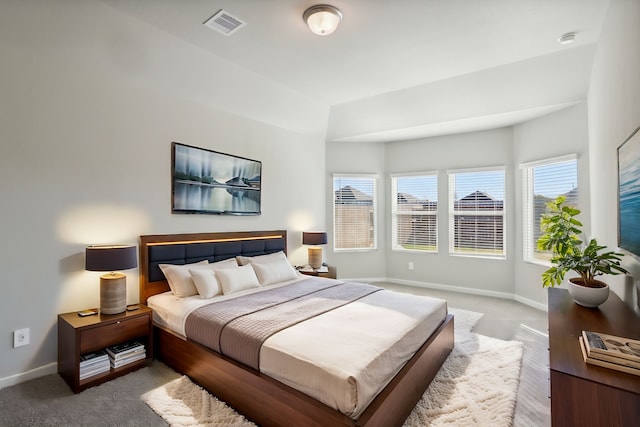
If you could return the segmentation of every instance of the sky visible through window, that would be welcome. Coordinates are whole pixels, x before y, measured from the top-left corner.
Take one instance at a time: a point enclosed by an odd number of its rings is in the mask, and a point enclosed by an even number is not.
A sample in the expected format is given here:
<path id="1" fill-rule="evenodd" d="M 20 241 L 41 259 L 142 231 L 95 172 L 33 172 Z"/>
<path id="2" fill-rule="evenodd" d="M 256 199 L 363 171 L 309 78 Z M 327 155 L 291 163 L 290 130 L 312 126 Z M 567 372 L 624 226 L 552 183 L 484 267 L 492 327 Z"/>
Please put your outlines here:
<path id="1" fill-rule="evenodd" d="M 535 194 L 542 195 L 550 198 L 554 198 L 561 194 L 565 194 L 577 186 L 577 169 L 574 162 L 558 163 L 535 168 L 534 187 Z M 481 172 L 483 179 L 481 184 L 477 183 L 478 177 L 475 173 L 462 173 L 456 174 L 456 201 L 476 191 L 481 191 L 486 193 L 497 200 L 504 200 L 504 183 L 501 178 L 504 174 L 503 170 L 493 172 Z M 415 181 L 409 177 L 405 177 L 398 181 L 398 192 L 411 194 L 417 198 L 422 200 L 437 201 L 437 190 L 417 185 L 417 181 L 424 178 L 416 177 Z M 342 178 L 334 181 L 334 192 L 346 186 L 350 186 L 370 195 L 372 189 L 369 181 L 356 178 Z M 567 177 L 560 186 L 556 181 L 552 182 L 536 179 L 540 175 L 549 175 L 549 172 Z"/>
<path id="2" fill-rule="evenodd" d="M 352 187 L 368 195 L 373 197 L 372 191 L 371 178 L 364 179 L 339 177 L 341 178 L 334 179 L 334 192 L 348 186 Z"/>
<path id="3" fill-rule="evenodd" d="M 475 173 L 464 173 L 456 175 L 456 200 L 464 197 L 476 191 L 481 191 L 485 192 L 498 200 L 504 200 L 504 183 L 500 180 L 504 174 L 503 170 L 494 172 L 482 172 L 484 181 L 481 185 L 476 182 L 478 178 Z M 423 178 L 418 177 L 414 180 L 409 177 L 404 177 L 398 183 L 398 192 L 411 194 L 417 198 L 422 200 L 437 201 L 437 190 L 427 188 L 415 184 Z M 334 192 L 346 186 L 350 186 L 370 195 L 371 186 L 369 182 L 354 178 L 341 178 L 338 180 L 334 180 Z M 488 173 L 492 179 L 495 174 L 495 179 L 486 180 Z"/>
<path id="4" fill-rule="evenodd" d="M 481 191 L 486 193 L 497 200 L 504 200 L 504 171 L 487 172 L 483 172 L 477 173 L 462 173 L 456 174 L 456 201 L 476 191 Z M 437 201 L 437 189 L 423 186 L 417 186 L 415 181 L 421 179 L 417 177 L 414 181 L 409 177 L 403 177 L 402 181 L 398 181 L 398 192 L 411 194 L 416 197 L 422 200 Z M 482 182 L 477 182 L 480 177 Z"/>
<path id="5" fill-rule="evenodd" d="M 496 200 L 504 200 L 504 193 L 505 189 L 504 180 L 504 170 L 497 171 L 488 171 L 464 173 L 457 173 L 455 176 L 455 199 L 459 200 L 477 191 L 484 192 Z"/>
<path id="6" fill-rule="evenodd" d="M 572 161 L 539 166 L 534 168 L 534 194 L 553 199 L 560 195 L 565 194 L 577 187 L 577 173 L 576 160 Z M 555 176 L 563 177 L 560 179 L 551 179 L 547 178 Z"/>
<path id="7" fill-rule="evenodd" d="M 410 176 L 403 176 L 397 180 L 397 193 L 403 193 L 410 194 L 420 200 L 426 201 L 437 202 L 437 175 L 421 175 L 414 178 Z"/>

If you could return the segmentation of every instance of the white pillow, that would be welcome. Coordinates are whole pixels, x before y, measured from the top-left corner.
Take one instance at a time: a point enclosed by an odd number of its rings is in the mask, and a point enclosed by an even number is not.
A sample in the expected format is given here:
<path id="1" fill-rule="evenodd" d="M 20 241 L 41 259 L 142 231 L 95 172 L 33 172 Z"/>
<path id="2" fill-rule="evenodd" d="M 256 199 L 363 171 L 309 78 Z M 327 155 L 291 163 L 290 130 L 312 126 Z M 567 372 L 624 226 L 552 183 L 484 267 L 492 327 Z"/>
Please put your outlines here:
<path id="1" fill-rule="evenodd" d="M 189 268 L 193 268 L 196 266 L 205 265 L 209 263 L 207 259 L 196 263 L 182 265 L 164 264 L 159 264 L 159 266 L 166 278 L 172 292 L 179 297 L 184 297 L 197 294 L 197 289 L 189 273 Z"/>
<path id="2" fill-rule="evenodd" d="M 216 275 L 222 288 L 223 293 L 226 295 L 247 289 L 260 287 L 258 280 L 252 266 L 250 264 L 236 268 L 230 269 L 223 269 L 215 270 Z"/>
<path id="3" fill-rule="evenodd" d="M 260 264 L 268 263 L 284 259 L 287 260 L 286 256 L 283 251 L 280 252 L 264 255 L 255 256 L 251 257 L 241 256 L 236 256 L 237 263 L 242 266 L 250 263 L 255 264 L 261 263 Z"/>
<path id="4" fill-rule="evenodd" d="M 218 280 L 216 274 L 213 270 L 205 269 L 190 269 L 189 272 L 194 283 L 201 298 L 211 298 L 222 293 L 222 289 Z"/>
<path id="5" fill-rule="evenodd" d="M 198 269 L 203 268 L 217 269 L 228 268 L 236 268 L 239 266 L 235 258 L 230 258 L 225 260 L 219 261 L 213 263 L 209 263 L 208 266 L 202 267 L 198 267 Z"/>
<path id="6" fill-rule="evenodd" d="M 237 263 L 234 258 L 229 259 L 213 263 L 209 263 L 207 259 L 196 263 L 187 264 L 183 265 L 161 264 L 159 266 L 167 279 L 171 290 L 178 297 L 185 297 L 198 294 L 198 290 L 193 280 L 189 271 L 191 269 L 210 269 L 237 268 Z"/>
<path id="7" fill-rule="evenodd" d="M 285 259 L 263 264 L 259 263 L 252 264 L 261 286 L 265 286 L 267 285 L 297 278 L 298 274 L 291 264 Z"/>
<path id="8" fill-rule="evenodd" d="M 214 270 L 215 269 L 238 268 L 238 265 L 234 257 L 230 259 L 204 265 L 189 270 L 190 275 L 196 287 L 197 291 L 201 298 L 211 298 L 222 293 L 222 290 Z"/>

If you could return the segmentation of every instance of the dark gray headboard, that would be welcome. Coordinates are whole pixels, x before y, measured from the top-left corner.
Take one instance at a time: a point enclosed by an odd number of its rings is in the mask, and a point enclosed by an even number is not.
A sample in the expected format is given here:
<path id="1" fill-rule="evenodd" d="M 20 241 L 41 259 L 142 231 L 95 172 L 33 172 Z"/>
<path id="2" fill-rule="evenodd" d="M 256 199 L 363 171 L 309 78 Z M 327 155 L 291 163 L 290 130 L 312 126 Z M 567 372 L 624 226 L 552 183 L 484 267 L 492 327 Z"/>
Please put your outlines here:
<path id="1" fill-rule="evenodd" d="M 158 265 L 163 263 L 170 264 L 186 264 L 206 260 L 214 262 L 234 257 L 238 255 L 247 256 L 253 256 L 273 253 L 281 251 L 286 252 L 287 233 L 283 230 L 271 231 L 200 233 L 164 235 L 150 235 L 140 236 L 140 302 L 145 304 L 148 297 L 169 290 L 166 280 Z"/>

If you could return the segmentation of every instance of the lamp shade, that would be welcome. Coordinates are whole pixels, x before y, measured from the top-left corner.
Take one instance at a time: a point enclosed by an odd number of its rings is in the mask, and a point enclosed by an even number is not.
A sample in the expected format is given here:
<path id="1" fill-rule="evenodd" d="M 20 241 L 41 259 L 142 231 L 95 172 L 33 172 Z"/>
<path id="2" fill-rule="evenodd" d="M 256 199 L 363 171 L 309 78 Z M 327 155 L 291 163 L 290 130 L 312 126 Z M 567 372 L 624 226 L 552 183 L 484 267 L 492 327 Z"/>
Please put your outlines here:
<path id="1" fill-rule="evenodd" d="M 90 246 L 86 248 L 85 269 L 89 271 L 111 271 L 131 269 L 137 267 L 137 257 L 136 246 Z"/>
<path id="2" fill-rule="evenodd" d="M 327 232 L 303 232 L 302 243 L 306 245 L 322 245 L 327 243 Z"/>

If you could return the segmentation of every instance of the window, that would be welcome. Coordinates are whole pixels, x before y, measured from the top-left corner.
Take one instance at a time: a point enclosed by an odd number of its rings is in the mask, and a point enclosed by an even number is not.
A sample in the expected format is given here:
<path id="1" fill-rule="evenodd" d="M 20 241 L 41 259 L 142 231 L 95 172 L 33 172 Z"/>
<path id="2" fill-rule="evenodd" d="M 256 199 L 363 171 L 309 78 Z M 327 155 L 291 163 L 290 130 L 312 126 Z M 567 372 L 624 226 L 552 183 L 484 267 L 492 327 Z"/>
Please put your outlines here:
<path id="1" fill-rule="evenodd" d="M 505 233 L 504 229 L 505 207 L 505 168 L 492 168 L 488 169 L 461 171 L 449 171 L 449 250 L 450 254 L 488 257 L 505 258 Z"/>
<path id="2" fill-rule="evenodd" d="M 377 224 L 376 207 L 377 203 L 376 190 L 376 175 L 352 175 L 334 174 L 333 179 L 334 203 L 334 250 L 338 251 L 357 250 L 372 250 L 377 248 Z"/>
<path id="3" fill-rule="evenodd" d="M 397 175 L 391 177 L 392 199 L 392 250 L 437 252 L 438 248 L 437 241 L 437 208 L 438 178 L 437 173 L 414 175 Z"/>
<path id="4" fill-rule="evenodd" d="M 546 211 L 546 203 L 553 200 L 560 195 L 565 195 L 568 204 L 577 206 L 578 199 L 577 176 L 577 158 L 575 154 L 562 157 L 522 164 L 523 199 L 523 257 L 525 261 L 533 262 L 546 263 L 550 260 L 551 255 L 549 251 L 542 251 L 537 248 L 537 241 L 541 234 L 540 227 L 540 218 Z"/>

